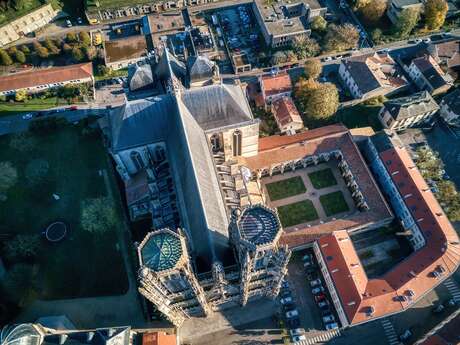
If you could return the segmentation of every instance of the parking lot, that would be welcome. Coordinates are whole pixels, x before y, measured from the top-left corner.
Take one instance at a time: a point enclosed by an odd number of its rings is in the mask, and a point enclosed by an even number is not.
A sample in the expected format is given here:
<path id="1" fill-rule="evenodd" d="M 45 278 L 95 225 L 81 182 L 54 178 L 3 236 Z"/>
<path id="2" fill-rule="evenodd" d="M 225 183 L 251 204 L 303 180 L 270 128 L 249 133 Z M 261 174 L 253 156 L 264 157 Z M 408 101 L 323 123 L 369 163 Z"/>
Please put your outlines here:
<path id="1" fill-rule="evenodd" d="M 308 249 L 300 252 L 294 253 L 288 266 L 288 273 L 279 296 L 281 312 L 281 316 L 290 334 L 291 341 L 295 344 L 311 344 L 317 342 L 324 342 L 340 335 L 338 318 L 335 312 L 331 301 L 328 295 L 327 290 L 320 274 L 312 250 Z"/>

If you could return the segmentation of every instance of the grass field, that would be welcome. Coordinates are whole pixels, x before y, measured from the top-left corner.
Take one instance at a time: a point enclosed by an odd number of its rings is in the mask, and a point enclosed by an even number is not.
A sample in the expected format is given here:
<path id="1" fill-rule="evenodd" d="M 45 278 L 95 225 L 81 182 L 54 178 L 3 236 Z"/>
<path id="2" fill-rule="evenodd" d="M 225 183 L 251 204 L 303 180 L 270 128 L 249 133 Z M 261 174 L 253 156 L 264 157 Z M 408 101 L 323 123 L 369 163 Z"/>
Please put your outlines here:
<path id="1" fill-rule="evenodd" d="M 60 104 L 65 104 L 63 100 L 59 100 L 55 97 L 44 99 L 34 99 L 24 103 L 22 102 L 12 102 L 14 103 L 6 102 L 0 102 L 0 117 L 5 116 L 10 116 L 33 111 L 37 111 L 47 109 L 58 106 Z"/>
<path id="2" fill-rule="evenodd" d="M 292 196 L 304 193 L 306 192 L 306 188 L 300 176 L 296 176 L 291 178 L 267 184 L 266 185 L 267 190 L 271 201 L 283 199 Z"/>
<path id="3" fill-rule="evenodd" d="M 37 289 L 37 297 L 43 299 L 59 299 L 123 294 L 127 291 L 128 283 L 116 228 L 97 237 L 83 230 L 80 223 L 81 205 L 82 201 L 90 198 L 107 197 L 114 202 L 117 216 L 117 226 L 122 227 L 120 206 L 110 197 L 117 191 L 108 164 L 107 154 L 99 135 L 83 136 L 81 127 L 69 125 L 52 133 L 30 135 L 28 149 L 20 148 L 12 143 L 16 136 L 0 136 L 0 161 L 9 161 L 18 171 L 18 182 L 7 192 L 7 200 L 0 203 L 0 234 L 41 234 L 48 224 L 56 220 L 62 220 L 69 225 L 69 233 L 61 243 L 50 243 L 42 239 L 40 253 L 32 263 L 36 269 Z M 30 177 L 30 163 L 35 160 L 47 161 L 49 169 L 45 179 L 35 183 Z M 52 193 L 59 195 L 60 200 L 54 200 Z M 7 268 L 15 262 L 6 262 Z M 98 171 L 105 171 L 107 178 Z"/>
<path id="4" fill-rule="evenodd" d="M 311 182 L 315 189 L 320 189 L 332 186 L 337 185 L 337 182 L 335 178 L 331 169 L 327 168 L 307 174 Z"/>
<path id="5" fill-rule="evenodd" d="M 155 0 L 121 0 L 98 0 L 97 2 L 99 3 L 99 7 L 96 7 L 96 1 L 92 0 L 85 0 L 87 5 L 88 10 L 93 10 L 107 8 L 115 8 L 127 6 L 137 5 L 151 3 L 155 2 Z M 156 1 L 159 2 L 160 0 Z"/>
<path id="6" fill-rule="evenodd" d="M 318 215 L 316 210 L 313 204 L 310 200 L 304 200 L 292 204 L 281 206 L 277 208 L 281 223 L 282 223 L 283 227 L 288 227 L 304 223 L 318 219 Z"/>
<path id="7" fill-rule="evenodd" d="M 325 212 L 328 217 L 340 213 L 345 212 L 349 210 L 348 206 L 341 191 L 337 191 L 332 193 L 320 196 L 320 202 Z"/>
<path id="8" fill-rule="evenodd" d="M 366 105 L 359 104 L 354 106 L 346 108 L 340 109 L 336 114 L 336 120 L 343 123 L 346 127 L 351 129 L 354 128 L 370 126 L 375 130 L 378 131 L 382 129 L 382 126 L 378 118 L 378 114 L 382 106 L 378 106 Z"/>

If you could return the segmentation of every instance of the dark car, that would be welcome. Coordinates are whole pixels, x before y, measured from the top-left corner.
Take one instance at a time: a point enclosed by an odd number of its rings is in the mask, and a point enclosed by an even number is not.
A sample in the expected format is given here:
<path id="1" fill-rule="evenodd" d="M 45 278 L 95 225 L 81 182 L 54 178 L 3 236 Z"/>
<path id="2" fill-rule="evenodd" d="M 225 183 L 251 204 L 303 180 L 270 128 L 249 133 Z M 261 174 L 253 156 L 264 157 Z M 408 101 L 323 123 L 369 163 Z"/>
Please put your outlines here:
<path id="1" fill-rule="evenodd" d="M 296 309 L 296 305 L 295 304 L 291 302 L 292 303 L 288 303 L 283 305 L 284 311 L 288 311 Z"/>
<path id="2" fill-rule="evenodd" d="M 288 319 L 287 322 L 288 327 L 292 329 L 298 328 L 300 325 L 300 320 L 297 318 L 290 318 L 292 319 Z"/>

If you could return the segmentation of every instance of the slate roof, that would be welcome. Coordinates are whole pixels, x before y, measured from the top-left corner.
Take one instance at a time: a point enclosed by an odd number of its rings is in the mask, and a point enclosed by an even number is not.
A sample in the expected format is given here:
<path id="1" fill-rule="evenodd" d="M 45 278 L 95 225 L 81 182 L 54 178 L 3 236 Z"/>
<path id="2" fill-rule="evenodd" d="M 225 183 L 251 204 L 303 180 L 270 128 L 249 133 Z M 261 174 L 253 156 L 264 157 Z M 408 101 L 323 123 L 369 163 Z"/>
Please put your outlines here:
<path id="1" fill-rule="evenodd" d="M 288 125 L 293 122 L 298 123 L 303 125 L 303 122 L 299 113 L 291 97 L 284 97 L 280 99 L 273 102 L 273 114 L 278 123 L 282 126 Z"/>
<path id="2" fill-rule="evenodd" d="M 278 233 L 281 227 L 278 217 L 273 211 L 260 206 L 256 206 L 254 207 L 244 209 L 239 219 L 238 225 L 241 236 L 246 240 L 256 245 L 271 243 Z"/>
<path id="3" fill-rule="evenodd" d="M 187 67 L 189 75 L 191 82 L 207 80 L 212 78 L 214 74 L 214 69 L 216 66 L 216 64 L 207 58 L 202 56 L 190 56 L 187 61 Z"/>
<path id="4" fill-rule="evenodd" d="M 68 332 L 64 333 L 47 335 L 44 337 L 42 345 L 129 345 L 131 328 L 129 327 L 114 327 L 110 328 L 103 328 L 94 330 L 86 331 Z"/>
<path id="5" fill-rule="evenodd" d="M 140 66 L 136 64 L 137 65 L 131 65 L 128 70 L 128 82 L 130 90 L 134 91 L 142 89 L 153 84 L 154 80 L 153 79 L 153 75 L 152 70 L 150 64 L 144 64 Z"/>
<path id="6" fill-rule="evenodd" d="M 427 91 L 420 91 L 422 92 L 415 93 L 409 96 L 390 100 L 384 103 L 384 106 L 391 115 L 395 120 L 401 120 L 426 114 L 439 109 L 438 105 Z"/>
<path id="7" fill-rule="evenodd" d="M 342 62 L 350 74 L 357 85 L 360 91 L 364 94 L 379 88 L 380 84 L 375 76 L 368 67 L 366 63 L 367 58 L 374 54 L 368 54 L 366 55 L 358 56 L 344 60 Z"/>
<path id="8" fill-rule="evenodd" d="M 456 89 L 456 90 L 450 93 L 443 98 L 443 102 L 448 105 L 451 111 L 458 115 L 460 115 L 460 89 Z"/>
<path id="9" fill-rule="evenodd" d="M 180 238 L 176 234 L 169 230 L 164 229 L 153 233 L 149 233 L 139 246 L 138 250 L 141 263 L 145 266 L 156 272 L 159 272 L 171 269 L 175 267 L 182 255 L 182 246 Z"/>
<path id="10" fill-rule="evenodd" d="M 430 85 L 435 89 L 442 87 L 448 83 L 445 79 L 444 74 L 434 59 L 430 56 L 423 56 L 413 60 L 412 62 L 419 70 L 423 75 Z"/>

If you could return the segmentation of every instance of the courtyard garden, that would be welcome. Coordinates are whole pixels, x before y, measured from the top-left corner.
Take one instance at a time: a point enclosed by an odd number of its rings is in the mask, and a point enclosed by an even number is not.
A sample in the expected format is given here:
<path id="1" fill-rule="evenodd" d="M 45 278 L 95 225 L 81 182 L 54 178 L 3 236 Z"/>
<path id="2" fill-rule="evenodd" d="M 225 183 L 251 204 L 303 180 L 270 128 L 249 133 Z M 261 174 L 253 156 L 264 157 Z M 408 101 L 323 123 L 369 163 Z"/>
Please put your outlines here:
<path id="1" fill-rule="evenodd" d="M 329 217 L 339 213 L 345 212 L 349 210 L 349 208 L 346 202 L 342 191 L 338 191 L 320 196 L 320 202 L 327 216 Z"/>
<path id="2" fill-rule="evenodd" d="M 0 283 L 3 295 L 21 307 L 37 299 L 47 300 L 124 294 L 129 287 L 118 235 L 123 231 L 122 210 L 117 198 L 117 192 L 106 151 L 98 132 L 82 124 L 74 125 L 62 124 L 50 126 L 36 126 L 34 131 L 0 137 L 0 220 L 1 257 L 8 273 Z M 64 237 L 55 242 L 46 239 L 42 233 L 54 222 L 65 224 L 66 232 Z"/>
<path id="3" fill-rule="evenodd" d="M 306 193 L 306 188 L 300 176 L 296 176 L 291 178 L 267 184 L 266 185 L 267 190 L 271 201 L 275 201 L 296 195 Z"/>
<path id="4" fill-rule="evenodd" d="M 283 227 L 288 227 L 312 221 L 318 219 L 318 214 L 312 202 L 309 199 L 287 205 L 281 206 L 277 208 L 280 220 Z"/>
<path id="5" fill-rule="evenodd" d="M 337 185 L 337 182 L 335 178 L 331 169 L 327 168 L 328 169 L 324 169 L 313 172 L 308 174 L 308 176 L 311 182 L 315 189 L 319 189 L 326 188 L 332 186 Z"/>

